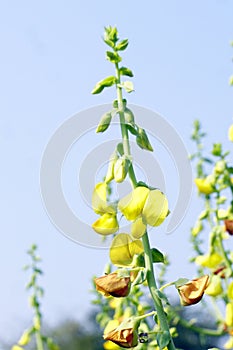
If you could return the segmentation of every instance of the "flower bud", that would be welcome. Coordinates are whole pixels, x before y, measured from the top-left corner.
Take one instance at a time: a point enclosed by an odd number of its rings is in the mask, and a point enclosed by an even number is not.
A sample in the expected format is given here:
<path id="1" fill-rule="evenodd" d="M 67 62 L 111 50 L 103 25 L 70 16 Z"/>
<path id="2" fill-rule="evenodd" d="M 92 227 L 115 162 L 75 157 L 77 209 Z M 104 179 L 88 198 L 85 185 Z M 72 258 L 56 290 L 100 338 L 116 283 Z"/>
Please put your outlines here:
<path id="1" fill-rule="evenodd" d="M 116 235 L 113 240 L 111 244 L 110 251 L 110 259 L 113 264 L 117 266 L 131 266 L 133 262 L 134 255 L 138 255 L 142 253 L 143 251 L 143 246 L 141 241 L 140 240 L 136 240 L 132 241 L 131 237 L 127 234 L 125 233 L 121 233 L 117 235 Z"/>
<path id="2" fill-rule="evenodd" d="M 159 226 L 165 219 L 168 214 L 168 203 L 167 199 L 164 194 L 160 191 L 156 189 L 157 190 L 151 190 L 148 195 L 143 208 L 142 215 L 143 222 L 148 224 L 151 226 Z"/>
<path id="3" fill-rule="evenodd" d="M 214 192 L 214 187 L 213 189 L 212 182 L 207 178 L 203 179 L 201 178 L 197 178 L 194 180 L 197 187 L 200 193 L 202 193 L 208 195 Z"/>
<path id="4" fill-rule="evenodd" d="M 109 163 L 107 173 L 105 178 L 105 182 L 107 183 L 114 179 L 114 167 L 116 162 L 118 158 L 117 154 L 115 153 L 117 152 L 114 152 L 109 161 Z"/>
<path id="5" fill-rule="evenodd" d="M 130 290 L 130 285 L 131 285 L 130 281 L 130 277 L 119 277 L 117 273 L 112 273 L 108 275 L 107 275 L 97 278 L 95 278 L 96 290 L 103 294 L 105 296 L 121 297 L 125 297 L 129 294 Z"/>
<path id="6" fill-rule="evenodd" d="M 93 223 L 92 228 L 98 233 L 104 235 L 109 235 L 114 233 L 118 231 L 119 228 L 118 223 L 116 216 L 117 215 L 106 213 L 105 213 L 98 219 Z"/>
<path id="7" fill-rule="evenodd" d="M 124 197 L 119 201 L 118 206 L 119 209 L 126 218 L 128 220 L 136 220 L 137 218 L 142 212 L 146 199 L 150 191 L 147 187 L 141 186 L 139 186 L 134 189 L 131 193 Z"/>
<path id="8" fill-rule="evenodd" d="M 140 238 L 145 234 L 146 230 L 146 225 L 143 223 L 142 218 L 143 217 L 138 217 L 133 223 L 131 226 L 131 234 L 134 239 L 138 239 Z"/>
<path id="9" fill-rule="evenodd" d="M 116 160 L 114 167 L 114 178 L 117 183 L 123 182 L 127 175 L 130 164 L 130 161 L 124 157 L 122 157 Z"/>
<path id="10" fill-rule="evenodd" d="M 153 148 L 150 143 L 147 135 L 145 130 L 144 129 L 139 127 L 138 129 L 138 133 L 136 137 L 136 142 L 139 147 L 146 150 L 151 151 L 153 152 Z"/>
<path id="11" fill-rule="evenodd" d="M 20 346 L 24 346 L 27 345 L 30 341 L 30 334 L 29 330 L 25 330 L 19 340 L 18 343 Z"/>
<path id="12" fill-rule="evenodd" d="M 181 303 L 183 306 L 187 306 L 192 305 L 197 303 L 201 300 L 206 289 L 208 285 L 209 279 L 209 275 L 205 275 L 201 277 L 190 281 L 181 286 L 178 286 L 177 288 L 180 295 Z"/>
<path id="13" fill-rule="evenodd" d="M 133 126 L 135 121 L 134 119 L 134 115 L 132 111 L 128 108 L 125 108 L 124 114 L 125 120 L 127 124 L 133 124 Z"/>
<path id="14" fill-rule="evenodd" d="M 96 133 L 103 132 L 108 128 L 111 122 L 112 116 L 111 112 L 108 112 L 106 113 L 102 116 L 100 121 L 97 127 L 96 132 Z"/>
<path id="15" fill-rule="evenodd" d="M 129 348 L 136 347 L 138 344 L 138 333 L 139 321 L 133 318 L 133 317 L 126 320 L 124 321 L 116 328 L 103 336 L 105 340 L 109 340 L 123 348 Z"/>
<path id="16" fill-rule="evenodd" d="M 217 275 L 213 275 L 209 284 L 206 290 L 205 289 L 205 294 L 206 294 L 210 296 L 215 297 L 221 294 L 223 290 L 222 287 L 221 280 L 220 276 Z"/>

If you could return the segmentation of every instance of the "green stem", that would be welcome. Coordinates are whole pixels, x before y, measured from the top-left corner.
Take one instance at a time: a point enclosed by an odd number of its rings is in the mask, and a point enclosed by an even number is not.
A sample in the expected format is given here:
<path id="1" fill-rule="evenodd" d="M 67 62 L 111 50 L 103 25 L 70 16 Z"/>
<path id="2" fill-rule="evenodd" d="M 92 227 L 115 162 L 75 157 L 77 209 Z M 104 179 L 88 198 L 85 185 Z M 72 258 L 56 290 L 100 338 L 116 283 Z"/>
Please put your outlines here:
<path id="1" fill-rule="evenodd" d="M 154 274 L 152 257 L 150 245 L 147 233 L 147 231 L 142 238 L 144 248 L 145 256 L 145 265 L 147 272 L 147 280 L 151 295 L 152 296 L 157 313 L 160 326 L 162 332 L 167 332 L 170 336 L 170 341 L 168 345 L 167 344 L 168 350 L 175 350 L 173 340 L 170 334 L 169 326 L 166 315 L 164 311 L 162 302 L 159 296 Z M 117 91 L 118 107 L 120 119 L 122 137 L 123 143 L 123 147 L 125 156 L 129 158 L 131 157 L 128 130 L 125 123 L 124 110 L 122 92 L 122 88 L 117 85 L 121 83 L 119 68 L 118 64 L 115 65 L 116 71 L 117 81 L 116 83 Z M 128 173 L 133 188 L 135 188 L 137 184 L 135 173 L 131 163 Z"/>
<path id="2" fill-rule="evenodd" d="M 186 328 L 190 329 L 191 330 L 200 334 L 212 336 L 220 336 L 226 334 L 226 332 L 224 330 L 220 329 L 215 330 L 213 329 L 209 329 L 201 327 L 196 326 L 190 323 L 190 322 L 183 319 L 179 319 L 179 323 Z"/>
<path id="3" fill-rule="evenodd" d="M 162 302 L 159 296 L 157 291 L 158 291 L 155 279 L 153 267 L 152 257 L 149 240 L 147 232 L 143 235 L 142 239 L 144 248 L 145 256 L 145 264 L 147 271 L 147 280 L 151 295 L 153 299 L 156 311 L 157 311 L 158 318 L 160 325 L 161 331 L 164 331 L 170 333 L 169 326 L 166 315 L 164 311 Z M 170 334 L 170 342 L 167 346 L 169 350 L 174 350 L 175 348 L 172 338 Z"/>
<path id="4" fill-rule="evenodd" d="M 36 338 L 36 340 L 37 350 L 44 350 L 43 345 L 42 337 L 41 336 L 40 331 L 37 331 L 35 336 Z"/>

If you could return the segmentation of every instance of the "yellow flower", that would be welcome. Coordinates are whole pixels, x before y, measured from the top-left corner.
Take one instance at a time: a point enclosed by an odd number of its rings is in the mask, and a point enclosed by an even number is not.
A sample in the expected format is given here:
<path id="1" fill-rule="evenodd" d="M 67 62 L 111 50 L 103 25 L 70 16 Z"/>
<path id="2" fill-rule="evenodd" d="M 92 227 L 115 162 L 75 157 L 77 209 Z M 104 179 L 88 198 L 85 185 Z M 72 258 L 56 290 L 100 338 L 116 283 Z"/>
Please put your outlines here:
<path id="1" fill-rule="evenodd" d="M 233 142 L 233 124 L 229 127 L 228 132 L 228 137 L 231 142 Z"/>
<path id="2" fill-rule="evenodd" d="M 190 281 L 181 286 L 178 286 L 177 288 L 180 295 L 181 303 L 184 306 L 192 305 L 197 303 L 201 300 L 209 282 L 209 276 L 205 275 L 201 277 Z"/>
<path id="3" fill-rule="evenodd" d="M 215 297 L 222 293 L 223 289 L 222 290 L 221 280 L 219 276 L 215 275 L 213 275 L 211 279 L 210 283 L 205 291 L 205 294 Z"/>
<path id="4" fill-rule="evenodd" d="M 139 254 L 143 252 L 143 248 L 141 240 L 137 240 L 133 241 L 128 234 L 122 233 L 120 233 L 115 236 L 111 244 L 110 251 L 110 259 L 113 264 L 117 266 L 128 266 L 132 264 L 133 260 L 135 254 Z"/>
<path id="5" fill-rule="evenodd" d="M 202 255 L 198 256 L 195 261 L 196 263 L 196 264 L 200 265 L 204 267 L 210 268 L 214 268 L 218 265 L 223 261 L 223 257 L 217 253 L 211 253 L 213 254 Z"/>
<path id="6" fill-rule="evenodd" d="M 23 350 L 23 348 L 21 346 L 15 345 L 10 349 L 13 350 Z"/>
<path id="7" fill-rule="evenodd" d="M 227 291 L 227 295 L 230 300 L 233 300 L 233 282 L 231 282 L 228 287 Z"/>
<path id="8" fill-rule="evenodd" d="M 151 226 L 159 226 L 165 219 L 168 214 L 168 203 L 167 199 L 164 194 L 160 191 L 156 189 L 157 190 L 151 190 L 148 195 L 143 208 L 142 215 L 143 222 L 148 224 Z"/>
<path id="9" fill-rule="evenodd" d="M 107 275 L 106 275 L 95 279 L 94 281 L 96 285 L 96 290 L 103 294 L 104 296 L 123 297 L 127 296 L 129 294 L 130 290 L 131 283 L 130 281 L 130 277 L 119 277 L 117 273 L 112 273 Z"/>
<path id="10" fill-rule="evenodd" d="M 147 197 L 150 191 L 149 189 L 143 186 L 139 186 L 134 189 L 131 193 L 124 197 L 119 201 L 118 206 L 119 210 L 123 213 L 127 220 L 136 220 L 140 214 L 141 214 Z"/>
<path id="11" fill-rule="evenodd" d="M 105 213 L 115 214 L 115 209 L 110 205 L 107 202 L 107 185 L 105 182 L 101 182 L 96 185 L 92 195 L 92 205 L 93 209 L 96 213 L 101 215 Z"/>
<path id="12" fill-rule="evenodd" d="M 118 223 L 116 216 L 117 215 L 106 213 L 94 222 L 92 226 L 95 231 L 100 234 L 105 235 L 109 235 L 114 233 L 118 231 L 119 228 Z"/>
<path id="13" fill-rule="evenodd" d="M 213 191 L 214 193 L 214 189 L 212 185 L 211 181 L 208 180 L 208 178 L 203 179 L 201 178 L 197 178 L 194 180 L 197 187 L 199 191 L 200 192 L 207 195 L 212 193 Z"/>
<path id="14" fill-rule="evenodd" d="M 226 316 L 225 321 L 227 326 L 229 327 L 233 327 L 233 303 L 227 303 L 226 308 Z"/>
<path id="15" fill-rule="evenodd" d="M 131 226 L 131 234 L 133 238 L 138 239 L 142 237 L 145 234 L 146 230 L 146 225 L 143 223 L 142 218 L 143 217 L 138 217 L 133 223 Z"/>

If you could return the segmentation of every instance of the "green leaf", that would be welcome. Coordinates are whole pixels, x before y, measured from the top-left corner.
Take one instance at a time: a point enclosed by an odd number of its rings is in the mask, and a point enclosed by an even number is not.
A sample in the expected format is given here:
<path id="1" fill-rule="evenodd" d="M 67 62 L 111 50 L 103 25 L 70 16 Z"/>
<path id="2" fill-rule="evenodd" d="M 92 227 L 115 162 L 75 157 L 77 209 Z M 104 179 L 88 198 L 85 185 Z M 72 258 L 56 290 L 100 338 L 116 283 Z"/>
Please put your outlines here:
<path id="1" fill-rule="evenodd" d="M 152 259 L 153 263 L 164 263 L 165 259 L 164 260 L 164 255 L 156 248 L 152 248 L 151 251 L 152 255 Z"/>
<path id="2" fill-rule="evenodd" d="M 164 331 L 160 333 L 157 333 L 157 341 L 160 348 L 161 349 L 163 349 L 169 344 L 170 340 L 170 336 L 169 331 Z"/>
<path id="3" fill-rule="evenodd" d="M 128 39 L 123 39 L 125 40 L 120 41 L 115 48 L 117 51 L 122 51 L 126 49 L 128 45 Z"/>
<path id="4" fill-rule="evenodd" d="M 117 150 L 120 155 L 122 156 L 124 153 L 123 144 L 121 143 L 120 142 L 117 146 Z"/>
<path id="5" fill-rule="evenodd" d="M 131 132 L 130 133 L 136 136 L 137 135 L 137 131 L 132 125 L 128 124 L 126 124 L 127 129 Z"/>
<path id="6" fill-rule="evenodd" d="M 115 84 L 116 82 L 116 77 L 114 76 L 110 76 L 98 82 L 97 83 L 91 93 L 93 94 L 97 94 L 101 92 L 102 92 L 105 87 L 109 87 Z"/>
<path id="7" fill-rule="evenodd" d="M 185 278 L 179 278 L 174 284 L 176 288 L 178 288 L 184 285 L 188 282 L 189 282 L 189 279 Z"/>
<path id="8" fill-rule="evenodd" d="M 146 280 L 147 274 L 145 269 L 141 269 L 138 273 L 136 278 L 133 283 L 133 285 L 136 285 L 141 284 Z"/>
<path id="9" fill-rule="evenodd" d="M 112 63 L 118 63 L 123 59 L 118 55 L 119 54 L 111 51 L 108 51 L 107 50 L 106 55 L 107 60 L 108 60 Z"/>
<path id="10" fill-rule="evenodd" d="M 133 73 L 129 68 L 125 67 L 121 67 L 119 70 L 120 74 L 124 76 L 126 76 L 133 77 Z"/>
<path id="11" fill-rule="evenodd" d="M 157 293 L 160 299 L 164 301 L 167 305 L 170 305 L 169 301 L 167 297 L 162 291 L 158 290 L 157 289 Z"/>

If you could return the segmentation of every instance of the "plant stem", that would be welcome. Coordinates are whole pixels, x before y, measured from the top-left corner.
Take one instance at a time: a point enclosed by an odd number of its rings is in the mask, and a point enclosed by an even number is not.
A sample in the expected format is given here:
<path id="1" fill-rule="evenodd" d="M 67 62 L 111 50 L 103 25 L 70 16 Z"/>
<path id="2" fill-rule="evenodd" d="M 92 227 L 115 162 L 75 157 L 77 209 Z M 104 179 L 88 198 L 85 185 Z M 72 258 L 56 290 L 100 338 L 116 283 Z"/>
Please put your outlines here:
<path id="1" fill-rule="evenodd" d="M 226 334 L 226 332 L 224 330 L 220 329 L 215 330 L 213 329 L 209 329 L 201 327 L 200 327 L 190 324 L 190 322 L 183 319 L 179 319 L 179 323 L 186 328 L 190 329 L 191 330 L 200 334 L 212 336 L 220 336 Z"/>
<path id="2" fill-rule="evenodd" d="M 159 296 L 157 291 L 158 291 L 155 279 L 153 267 L 152 257 L 149 240 L 147 232 L 143 235 L 142 239 L 145 253 L 145 264 L 147 271 L 147 280 L 151 295 L 152 296 L 157 313 L 160 325 L 161 330 L 164 331 L 168 332 L 170 334 L 169 326 L 166 315 L 163 308 L 162 302 Z M 170 341 L 168 345 L 167 346 L 169 350 L 174 350 L 175 348 L 172 337 L 170 335 Z"/>
<path id="3" fill-rule="evenodd" d="M 155 308 L 157 312 L 159 322 L 160 326 L 162 332 L 167 332 L 170 336 L 170 340 L 167 346 L 168 350 L 175 350 L 173 340 L 170 334 L 169 326 L 166 315 L 164 311 L 162 302 L 159 296 L 154 274 L 152 257 L 150 245 L 147 232 L 146 231 L 142 238 L 144 248 L 145 258 L 145 265 L 147 272 L 147 280 L 151 295 L 153 299 Z M 120 78 L 120 73 L 118 63 L 115 64 L 117 80 L 116 84 L 117 92 L 118 106 L 121 128 L 122 137 L 123 143 L 123 148 L 125 156 L 129 158 L 131 157 L 129 140 L 128 131 L 125 122 L 123 100 L 122 93 L 122 89 L 119 85 L 121 81 Z M 136 188 L 137 182 L 133 166 L 131 163 L 128 173 L 133 188 Z"/>
<path id="4" fill-rule="evenodd" d="M 40 331 L 37 331 L 35 336 L 36 338 L 36 340 L 37 350 L 44 350 L 43 345 L 42 337 L 41 336 Z"/>

